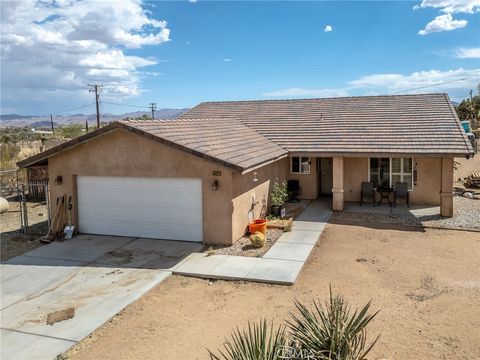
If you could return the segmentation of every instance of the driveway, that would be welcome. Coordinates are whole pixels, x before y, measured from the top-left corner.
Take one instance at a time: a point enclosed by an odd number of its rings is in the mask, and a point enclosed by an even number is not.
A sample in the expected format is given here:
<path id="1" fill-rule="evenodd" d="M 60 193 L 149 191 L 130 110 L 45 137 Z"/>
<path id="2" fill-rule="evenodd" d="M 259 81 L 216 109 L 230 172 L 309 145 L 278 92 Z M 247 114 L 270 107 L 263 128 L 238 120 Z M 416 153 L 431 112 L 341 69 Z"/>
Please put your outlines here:
<path id="1" fill-rule="evenodd" d="M 1 265 L 1 350 L 0 359 L 52 359 L 85 337 L 124 308 L 171 275 L 170 269 L 192 252 L 199 251 L 203 245 L 195 243 L 107 236 L 81 235 L 71 240 L 53 243 L 9 260 Z M 71 308 L 75 309 L 73 318 L 47 325 L 47 316 L 54 312 L 72 312 Z"/>

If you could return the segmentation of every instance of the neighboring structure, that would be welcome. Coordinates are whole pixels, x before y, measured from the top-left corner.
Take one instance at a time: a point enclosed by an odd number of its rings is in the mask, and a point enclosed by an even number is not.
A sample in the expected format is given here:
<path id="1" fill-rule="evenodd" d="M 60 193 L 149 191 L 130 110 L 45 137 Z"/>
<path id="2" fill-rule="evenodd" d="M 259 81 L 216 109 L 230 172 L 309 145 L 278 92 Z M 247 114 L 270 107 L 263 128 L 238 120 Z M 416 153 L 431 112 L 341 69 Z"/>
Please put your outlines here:
<path id="1" fill-rule="evenodd" d="M 216 102 L 202 103 L 175 120 L 141 121 L 134 120 L 117 122 L 20 162 L 21 167 L 48 164 L 52 205 L 57 196 L 66 194 L 74 197 L 73 221 L 80 232 L 231 244 L 243 235 L 249 219 L 268 213 L 269 193 L 274 180 L 298 179 L 302 189 L 301 198 L 312 199 L 330 195 L 333 199 L 333 210 L 343 210 L 344 201 L 359 201 L 361 182 L 371 180 L 379 184 L 393 185 L 397 180 L 409 183 L 411 204 L 440 205 L 442 216 L 453 216 L 453 158 L 473 155 L 473 150 L 464 133 L 447 94 L 427 94 L 421 95 L 384 96 L 294 100 Z"/>

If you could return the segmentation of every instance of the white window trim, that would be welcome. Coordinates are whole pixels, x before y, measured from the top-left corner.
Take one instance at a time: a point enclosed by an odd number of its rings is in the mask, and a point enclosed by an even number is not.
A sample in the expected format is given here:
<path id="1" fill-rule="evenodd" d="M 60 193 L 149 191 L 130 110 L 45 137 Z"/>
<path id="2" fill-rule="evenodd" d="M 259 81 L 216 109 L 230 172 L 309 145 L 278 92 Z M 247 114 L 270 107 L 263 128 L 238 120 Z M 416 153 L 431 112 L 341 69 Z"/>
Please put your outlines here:
<path id="1" fill-rule="evenodd" d="M 311 161 L 310 157 L 302 156 L 292 156 L 294 157 L 290 157 L 290 174 L 303 175 L 309 175 L 311 172 Z M 309 171 L 307 172 L 302 172 L 301 169 L 302 169 L 301 164 L 302 163 L 301 160 L 303 158 L 308 158 L 309 166 Z M 299 158 L 299 172 L 293 172 L 292 169 L 293 162 L 293 158 Z"/>
<path id="2" fill-rule="evenodd" d="M 412 179 L 411 185 L 412 183 L 412 188 L 410 189 L 409 187 L 408 191 L 413 191 L 415 186 L 414 179 L 414 175 L 415 159 L 413 158 L 409 158 L 412 159 L 412 171 L 411 175 Z M 391 188 L 392 186 L 392 159 L 394 158 L 389 158 L 389 182 Z M 401 159 L 401 171 L 400 173 L 396 172 L 395 175 L 401 175 L 402 177 L 406 174 L 409 174 L 403 172 L 403 160 L 404 158 L 400 158 Z M 371 159 L 369 156 L 368 161 L 368 181 L 370 181 L 371 171 L 371 165 L 370 163 Z"/>

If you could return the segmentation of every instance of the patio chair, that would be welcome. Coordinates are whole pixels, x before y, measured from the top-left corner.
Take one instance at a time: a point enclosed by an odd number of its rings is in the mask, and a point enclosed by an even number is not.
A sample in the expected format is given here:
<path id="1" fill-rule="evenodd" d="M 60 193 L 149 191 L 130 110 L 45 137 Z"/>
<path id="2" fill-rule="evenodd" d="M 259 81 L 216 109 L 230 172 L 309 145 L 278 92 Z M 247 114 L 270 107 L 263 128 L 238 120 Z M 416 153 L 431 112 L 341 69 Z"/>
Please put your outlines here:
<path id="1" fill-rule="evenodd" d="M 300 195 L 301 195 L 301 188 L 298 180 L 288 180 L 287 183 L 288 202 L 297 202 L 301 201 L 296 197 Z"/>
<path id="2" fill-rule="evenodd" d="M 364 198 L 366 198 L 371 197 L 373 205 L 375 202 L 375 196 L 374 183 L 372 182 L 362 182 L 361 196 L 361 200 L 360 205 L 362 206 L 364 202 Z"/>
<path id="3" fill-rule="evenodd" d="M 396 203 L 397 199 L 406 199 L 406 203 L 408 208 L 409 208 L 409 199 L 408 184 L 405 182 L 397 182 L 395 183 L 394 194 L 394 207 L 396 207 Z"/>

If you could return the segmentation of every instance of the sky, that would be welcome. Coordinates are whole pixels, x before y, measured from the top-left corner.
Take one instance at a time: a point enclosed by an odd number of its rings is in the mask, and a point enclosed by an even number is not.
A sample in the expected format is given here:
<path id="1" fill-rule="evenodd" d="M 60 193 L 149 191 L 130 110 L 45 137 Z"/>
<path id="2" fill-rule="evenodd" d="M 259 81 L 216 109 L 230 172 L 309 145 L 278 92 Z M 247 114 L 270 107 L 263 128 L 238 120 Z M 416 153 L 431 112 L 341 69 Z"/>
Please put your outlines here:
<path id="1" fill-rule="evenodd" d="M 156 103 L 158 108 L 178 108 L 191 107 L 203 101 L 326 97 L 445 92 L 456 102 L 467 97 L 472 89 L 475 95 L 480 80 L 480 0 L 348 1 L 187 1 L 25 0 L 17 2 L 1 0 L 1 114 L 44 114 L 93 113 L 95 97 L 89 90 L 89 84 L 101 84 L 101 111 L 115 114 L 148 109 L 149 103 Z"/>

